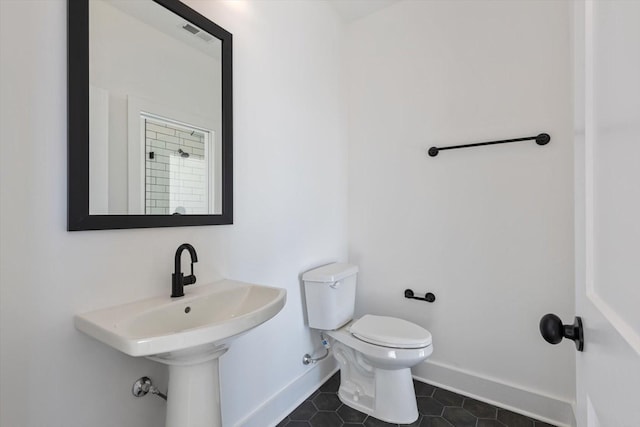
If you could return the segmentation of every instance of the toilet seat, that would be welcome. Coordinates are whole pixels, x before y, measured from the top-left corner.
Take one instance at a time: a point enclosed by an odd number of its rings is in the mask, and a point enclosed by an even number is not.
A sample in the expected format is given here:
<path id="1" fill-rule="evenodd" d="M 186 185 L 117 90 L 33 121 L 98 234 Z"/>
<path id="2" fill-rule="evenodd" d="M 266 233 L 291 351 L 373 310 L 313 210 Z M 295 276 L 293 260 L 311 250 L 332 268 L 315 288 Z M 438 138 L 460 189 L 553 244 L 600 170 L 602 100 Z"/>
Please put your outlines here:
<path id="1" fill-rule="evenodd" d="M 410 349 L 423 348 L 432 344 L 432 337 L 429 331 L 415 324 L 402 319 L 392 317 L 371 315 L 365 315 L 350 325 L 349 331 L 353 336 L 362 341 L 372 344 L 387 347 L 403 349 Z"/>

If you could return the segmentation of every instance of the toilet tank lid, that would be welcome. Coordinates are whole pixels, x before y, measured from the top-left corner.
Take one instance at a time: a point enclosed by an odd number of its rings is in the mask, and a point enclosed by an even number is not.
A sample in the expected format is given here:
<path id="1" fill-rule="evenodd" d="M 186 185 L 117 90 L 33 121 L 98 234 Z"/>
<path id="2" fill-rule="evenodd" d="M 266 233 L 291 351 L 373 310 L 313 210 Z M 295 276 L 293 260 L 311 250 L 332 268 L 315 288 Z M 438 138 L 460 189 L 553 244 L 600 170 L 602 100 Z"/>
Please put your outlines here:
<path id="1" fill-rule="evenodd" d="M 322 283 L 335 282 L 358 273 L 358 267 L 354 265 L 346 263 L 333 263 L 310 270 L 304 273 L 301 279 L 306 282 L 320 282 Z"/>

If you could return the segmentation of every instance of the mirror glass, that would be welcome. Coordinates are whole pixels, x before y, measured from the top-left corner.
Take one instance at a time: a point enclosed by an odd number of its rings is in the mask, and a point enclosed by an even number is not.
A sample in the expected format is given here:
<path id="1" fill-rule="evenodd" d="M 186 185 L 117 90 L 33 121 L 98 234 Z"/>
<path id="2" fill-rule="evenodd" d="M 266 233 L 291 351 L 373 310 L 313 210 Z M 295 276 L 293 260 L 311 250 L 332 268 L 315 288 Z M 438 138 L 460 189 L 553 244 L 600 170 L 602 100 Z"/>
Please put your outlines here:
<path id="1" fill-rule="evenodd" d="M 69 230 L 219 224 L 231 224 L 232 170 L 231 139 L 231 34 L 177 0 L 69 0 L 69 172 Z"/>
<path id="2" fill-rule="evenodd" d="M 221 214 L 221 206 L 221 41 L 217 38 L 153 1 L 91 0 L 89 4 L 89 21 L 90 177 L 89 211 L 91 215 L 120 214 Z"/>

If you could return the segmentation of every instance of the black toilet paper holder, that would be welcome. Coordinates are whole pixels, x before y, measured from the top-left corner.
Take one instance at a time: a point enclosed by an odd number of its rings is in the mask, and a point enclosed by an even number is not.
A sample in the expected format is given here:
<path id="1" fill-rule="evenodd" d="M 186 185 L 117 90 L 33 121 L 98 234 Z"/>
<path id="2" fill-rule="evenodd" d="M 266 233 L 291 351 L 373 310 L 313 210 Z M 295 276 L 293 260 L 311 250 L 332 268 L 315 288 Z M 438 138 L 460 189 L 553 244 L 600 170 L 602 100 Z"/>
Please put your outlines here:
<path id="1" fill-rule="evenodd" d="M 429 303 L 433 303 L 434 302 L 436 298 L 434 294 L 430 292 L 426 293 L 424 297 L 421 297 L 415 296 L 414 291 L 411 289 L 406 289 L 404 292 L 404 297 L 408 299 L 412 299 L 429 302 Z"/>

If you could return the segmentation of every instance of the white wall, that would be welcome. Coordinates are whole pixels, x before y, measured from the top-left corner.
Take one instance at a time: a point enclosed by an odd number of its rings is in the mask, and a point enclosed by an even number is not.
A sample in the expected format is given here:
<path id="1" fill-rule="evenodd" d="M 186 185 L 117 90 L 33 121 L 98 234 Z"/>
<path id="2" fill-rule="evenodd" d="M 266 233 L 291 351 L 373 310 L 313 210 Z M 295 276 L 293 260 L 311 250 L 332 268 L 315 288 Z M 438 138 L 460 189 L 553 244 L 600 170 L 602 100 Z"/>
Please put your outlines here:
<path id="1" fill-rule="evenodd" d="M 0 209 L 1 257 L 0 318 L 1 346 L 0 425 L 27 427 L 85 427 L 158 426 L 163 424 L 164 403 L 157 398 L 134 399 L 130 394 L 131 383 L 141 375 L 149 375 L 164 389 L 167 371 L 153 362 L 128 357 L 74 330 L 72 317 L 75 313 L 161 294 L 168 295 L 174 250 L 183 242 L 191 242 L 200 254 L 195 273 L 202 283 L 222 276 L 287 288 L 288 304 L 276 318 L 236 341 L 234 347 L 221 358 L 222 403 L 225 425 L 233 425 L 310 368 L 301 365 L 301 356 L 312 349 L 312 340 L 304 324 L 298 274 L 323 262 L 346 259 L 346 125 L 339 64 L 343 30 L 325 2 L 189 2 L 194 7 L 234 34 L 235 208 L 234 225 L 162 229 L 66 232 L 66 1 L 22 1 L 1 0 L 0 5 L 1 111 Z M 302 396 L 286 394 L 285 405 L 293 403 Z"/>
<path id="2" fill-rule="evenodd" d="M 554 347 L 543 341 L 538 331 L 539 317 L 552 311 L 565 320 L 573 319 L 573 232 L 571 100 L 571 67 L 569 2 L 505 1 L 404 1 L 355 22 L 348 29 L 349 102 L 349 259 L 360 266 L 357 311 L 403 316 L 431 330 L 435 349 L 429 364 L 418 367 L 414 373 L 429 380 L 446 368 L 443 385 L 469 391 L 484 399 L 500 401 L 498 396 L 470 385 L 475 376 L 488 385 L 525 390 L 532 399 L 540 396 L 566 402 L 574 399 L 574 348 L 570 342 Z M 427 157 L 426 148 L 533 135 L 548 131 L 553 140 L 542 148 L 532 142 L 443 152 L 436 158 Z M 432 304 L 403 299 L 403 289 L 411 288 L 417 293 L 434 292 L 438 299 Z M 525 402 L 498 402 L 519 410 L 536 411 Z M 470 381 L 453 382 L 454 370 Z"/>

